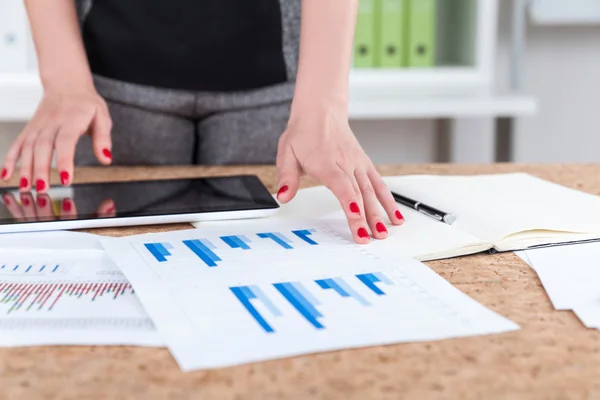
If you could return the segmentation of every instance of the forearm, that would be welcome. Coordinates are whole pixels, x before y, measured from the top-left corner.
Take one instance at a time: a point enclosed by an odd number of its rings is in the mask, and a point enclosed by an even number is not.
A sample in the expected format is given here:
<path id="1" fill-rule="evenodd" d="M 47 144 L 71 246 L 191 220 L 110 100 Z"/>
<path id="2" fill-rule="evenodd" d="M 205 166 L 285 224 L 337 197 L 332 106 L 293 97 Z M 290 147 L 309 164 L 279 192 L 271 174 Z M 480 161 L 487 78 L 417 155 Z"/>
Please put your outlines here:
<path id="1" fill-rule="evenodd" d="M 40 74 L 42 82 L 45 88 L 56 85 L 93 85 L 92 78 L 81 37 L 75 6 L 75 0 L 25 0 L 33 37 L 37 54 Z"/>
<path id="2" fill-rule="evenodd" d="M 348 83 L 351 61 L 358 0 L 302 0 L 302 11 L 299 60 L 294 99 L 292 109 L 292 113 L 299 109 L 321 105 L 334 108 L 341 112 L 347 113 L 348 103 Z"/>

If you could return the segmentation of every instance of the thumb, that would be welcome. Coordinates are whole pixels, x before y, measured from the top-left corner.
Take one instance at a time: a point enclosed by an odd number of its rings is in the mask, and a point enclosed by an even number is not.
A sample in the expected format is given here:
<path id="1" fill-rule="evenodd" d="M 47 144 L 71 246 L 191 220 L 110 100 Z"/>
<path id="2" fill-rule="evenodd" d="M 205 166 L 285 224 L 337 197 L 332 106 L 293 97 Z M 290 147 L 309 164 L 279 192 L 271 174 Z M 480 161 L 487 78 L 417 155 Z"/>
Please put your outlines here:
<path id="1" fill-rule="evenodd" d="M 112 162 L 112 154 L 111 150 L 112 146 L 111 136 L 112 122 L 108 115 L 99 111 L 96 114 L 92 123 L 91 132 L 94 152 L 96 157 L 102 164 L 107 165 Z"/>
<path id="2" fill-rule="evenodd" d="M 278 187 L 277 200 L 284 204 L 292 200 L 298 191 L 302 169 L 292 150 L 288 148 L 282 153 L 278 154 L 277 160 L 278 178 Z"/>

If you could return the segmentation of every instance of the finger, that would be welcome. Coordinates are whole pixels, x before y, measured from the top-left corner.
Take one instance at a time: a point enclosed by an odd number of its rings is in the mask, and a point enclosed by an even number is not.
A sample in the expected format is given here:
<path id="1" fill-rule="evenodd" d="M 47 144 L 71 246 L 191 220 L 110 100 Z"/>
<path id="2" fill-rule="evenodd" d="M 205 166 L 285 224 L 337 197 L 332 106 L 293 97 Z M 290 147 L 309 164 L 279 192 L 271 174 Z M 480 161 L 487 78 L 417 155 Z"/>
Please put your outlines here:
<path id="1" fill-rule="evenodd" d="M 19 169 L 20 177 L 19 184 L 19 188 L 21 192 L 27 192 L 31 190 L 31 180 L 33 161 L 33 148 L 35 144 L 36 134 L 30 134 L 25 138 L 21 152 L 20 159 L 21 164 Z"/>
<path id="2" fill-rule="evenodd" d="M 7 192 L 2 195 L 2 199 L 4 204 L 7 209 L 16 220 L 24 220 L 24 214 L 22 209 L 18 202 L 15 198 L 12 193 Z"/>
<path id="3" fill-rule="evenodd" d="M 401 225 L 404 223 L 405 219 L 400 211 L 396 202 L 390 190 L 373 166 L 368 173 L 368 177 L 373 186 L 376 195 L 380 203 L 384 209 L 390 221 L 395 225 Z"/>
<path id="4" fill-rule="evenodd" d="M 331 190 L 338 200 L 344 211 L 354 239 L 358 244 L 365 244 L 370 241 L 370 237 L 365 218 L 363 213 L 359 205 L 359 199 L 354 189 L 353 184 L 349 176 L 345 173 L 336 164 L 332 167 L 325 169 L 320 178 L 321 182 L 330 190 Z"/>
<path id="5" fill-rule="evenodd" d="M 36 208 L 34 203 L 33 196 L 28 192 L 24 192 L 20 194 L 20 198 L 23 212 L 25 220 L 31 222 L 37 220 Z"/>
<path id="6" fill-rule="evenodd" d="M 68 198 L 64 198 L 61 202 L 61 207 L 59 217 L 60 215 L 60 219 L 66 220 L 70 220 L 78 218 L 77 217 L 77 210 L 75 204 L 72 199 Z"/>
<path id="7" fill-rule="evenodd" d="M 54 211 L 52 207 L 51 200 L 46 193 L 42 193 L 37 195 L 36 202 L 36 211 L 37 217 L 39 221 L 46 221 L 55 220 L 56 218 Z"/>
<path id="8" fill-rule="evenodd" d="M 54 148 L 54 143 L 58 128 L 57 126 L 50 125 L 39 134 L 35 142 L 34 149 L 33 166 L 36 192 L 40 193 L 44 193 L 47 191 L 49 184 L 49 178 L 53 152 Z"/>
<path id="9" fill-rule="evenodd" d="M 293 152 L 291 149 L 287 148 L 283 152 L 278 154 L 277 158 L 278 182 L 278 186 L 277 199 L 282 203 L 287 203 L 294 198 L 298 190 L 302 173 L 302 169 Z"/>
<path id="10" fill-rule="evenodd" d="M 20 155 L 24 140 L 25 136 L 21 133 L 15 140 L 10 147 L 5 157 L 3 168 L 1 174 L 1 179 L 6 180 L 10 179 L 13 174 L 17 161 Z"/>
<path id="11" fill-rule="evenodd" d="M 370 180 L 365 172 L 361 171 L 356 171 L 355 176 L 363 198 L 366 220 L 375 238 L 380 239 L 385 239 L 388 235 L 388 231 L 385 224 L 382 219 L 380 210 L 381 208 L 373 187 Z"/>
<path id="12" fill-rule="evenodd" d="M 114 217 L 116 214 L 116 209 L 114 201 L 111 199 L 105 199 L 99 206 L 97 210 L 97 213 L 99 217 L 105 218 Z"/>
<path id="13" fill-rule="evenodd" d="M 112 162 L 112 156 L 111 147 L 112 149 L 111 135 L 112 123 L 109 114 L 103 110 L 97 110 L 91 125 L 91 133 L 94 152 L 97 158 L 102 164 L 107 165 Z"/>
<path id="14" fill-rule="evenodd" d="M 80 137 L 87 131 L 91 121 L 85 114 L 78 114 L 61 127 L 56 136 L 55 142 L 56 156 L 56 163 L 62 185 L 66 186 L 71 183 L 74 172 L 74 160 L 77 143 Z"/>

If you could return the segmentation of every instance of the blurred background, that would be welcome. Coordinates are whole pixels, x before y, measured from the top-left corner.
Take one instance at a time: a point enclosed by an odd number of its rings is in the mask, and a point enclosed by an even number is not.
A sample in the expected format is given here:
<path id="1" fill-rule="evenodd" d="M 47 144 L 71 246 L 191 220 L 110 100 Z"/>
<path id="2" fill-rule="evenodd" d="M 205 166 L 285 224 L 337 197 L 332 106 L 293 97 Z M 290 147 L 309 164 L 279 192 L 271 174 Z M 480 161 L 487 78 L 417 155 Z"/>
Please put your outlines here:
<path id="1" fill-rule="evenodd" d="M 600 162 L 600 8 L 600 0 L 360 0 L 350 81 L 350 112 L 351 124 L 362 145 L 376 163 L 419 163 L 442 162 L 464 163 L 521 162 Z M 8 146 L 34 112 L 42 93 L 36 70 L 36 60 L 22 0 L 0 0 L 0 159 L 4 158 Z"/>

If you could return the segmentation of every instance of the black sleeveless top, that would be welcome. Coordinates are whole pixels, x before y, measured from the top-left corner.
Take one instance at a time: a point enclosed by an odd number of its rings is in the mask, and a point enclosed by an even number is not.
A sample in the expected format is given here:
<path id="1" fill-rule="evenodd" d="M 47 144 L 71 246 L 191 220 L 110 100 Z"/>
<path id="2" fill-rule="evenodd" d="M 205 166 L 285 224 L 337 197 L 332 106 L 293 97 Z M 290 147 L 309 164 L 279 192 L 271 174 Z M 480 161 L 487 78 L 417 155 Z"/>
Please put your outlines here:
<path id="1" fill-rule="evenodd" d="M 282 47 L 282 20 L 279 0 L 95 0 L 83 24 L 83 38 L 89 62 L 93 73 L 122 81 L 157 87 L 198 91 L 231 91 L 252 89 L 278 84 L 287 80 L 286 69 Z"/>

